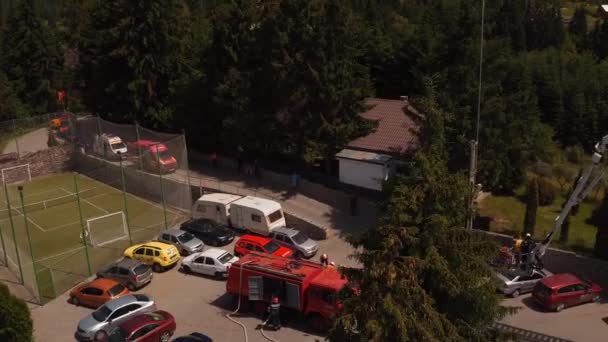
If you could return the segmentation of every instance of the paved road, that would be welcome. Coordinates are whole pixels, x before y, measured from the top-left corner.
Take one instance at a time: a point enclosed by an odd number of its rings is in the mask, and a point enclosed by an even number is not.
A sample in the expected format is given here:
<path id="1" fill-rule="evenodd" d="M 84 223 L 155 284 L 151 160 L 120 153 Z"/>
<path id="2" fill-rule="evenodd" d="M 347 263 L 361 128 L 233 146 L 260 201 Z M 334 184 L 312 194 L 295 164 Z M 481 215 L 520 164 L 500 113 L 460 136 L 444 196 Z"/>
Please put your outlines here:
<path id="1" fill-rule="evenodd" d="M 30 132 L 17 138 L 19 151 L 22 155 L 27 152 L 35 152 L 43 150 L 48 149 L 47 141 L 48 141 L 48 128 L 42 128 Z M 3 153 L 10 153 L 17 152 L 17 145 L 13 139 L 6 145 L 2 152 Z"/>
<path id="2" fill-rule="evenodd" d="M 163 273 L 155 274 L 152 283 L 136 292 L 150 294 L 156 301 L 159 309 L 166 310 L 176 316 L 177 326 L 176 336 L 197 331 L 206 333 L 216 341 L 245 341 L 242 328 L 226 318 L 225 314 L 234 309 L 230 297 L 225 295 L 225 282 L 194 275 L 185 275 L 175 268 Z M 92 311 L 86 308 L 76 307 L 67 303 L 68 295 L 64 294 L 46 305 L 32 310 L 32 315 L 34 322 L 36 341 L 45 342 L 63 342 L 72 340 L 78 321 Z M 322 338 L 306 331 L 306 327 L 296 321 L 277 332 L 269 332 L 268 335 L 278 341 L 313 341 Z M 347 257 L 350 252 L 350 247 L 340 240 L 321 241 L 321 252 L 331 250 L 335 263 L 340 264 L 349 262 Z M 249 316 L 235 318 L 247 326 L 247 330 L 249 341 L 267 341 L 256 328 L 262 321 L 260 317 Z M 233 243 L 223 248 L 229 251 L 233 250 Z"/>
<path id="3" fill-rule="evenodd" d="M 575 341 L 586 342 L 604 342 L 608 340 L 608 324 L 601 320 L 608 316 L 608 304 L 604 303 L 591 303 L 565 309 L 561 312 L 546 312 L 536 305 L 530 295 L 526 295 L 515 298 L 509 298 L 504 301 L 504 305 L 520 307 L 520 311 L 516 314 L 505 318 L 502 322 L 513 326 Z"/>

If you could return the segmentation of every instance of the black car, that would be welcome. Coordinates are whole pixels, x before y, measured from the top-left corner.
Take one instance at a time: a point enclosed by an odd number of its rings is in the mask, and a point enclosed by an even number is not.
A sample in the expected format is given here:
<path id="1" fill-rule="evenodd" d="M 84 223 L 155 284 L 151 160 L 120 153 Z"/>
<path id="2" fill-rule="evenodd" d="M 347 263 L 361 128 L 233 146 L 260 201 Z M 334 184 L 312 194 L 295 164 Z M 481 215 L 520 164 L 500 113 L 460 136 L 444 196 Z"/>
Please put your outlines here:
<path id="1" fill-rule="evenodd" d="M 172 342 L 214 342 L 211 338 L 204 334 L 196 332 L 194 332 L 187 336 L 183 336 L 175 338 Z"/>
<path id="2" fill-rule="evenodd" d="M 234 231 L 225 226 L 210 220 L 201 218 L 190 220 L 181 224 L 181 229 L 190 233 L 201 240 L 207 245 L 220 246 L 226 245 L 232 242 L 235 236 Z"/>

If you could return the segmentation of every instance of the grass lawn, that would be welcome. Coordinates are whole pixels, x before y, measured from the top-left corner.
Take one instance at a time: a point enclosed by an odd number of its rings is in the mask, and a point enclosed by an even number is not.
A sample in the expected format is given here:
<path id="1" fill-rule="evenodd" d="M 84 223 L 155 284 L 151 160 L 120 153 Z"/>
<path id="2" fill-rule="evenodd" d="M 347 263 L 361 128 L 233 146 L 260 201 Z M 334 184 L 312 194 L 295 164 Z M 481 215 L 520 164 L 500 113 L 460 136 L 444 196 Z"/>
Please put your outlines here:
<path id="1" fill-rule="evenodd" d="M 525 212 L 525 204 L 515 196 L 494 196 L 492 195 L 487 197 L 481 202 L 479 211 L 481 216 L 486 216 L 494 218 L 490 224 L 490 230 L 496 232 L 515 235 L 522 231 Z M 596 228 L 584 222 L 591 216 L 592 210 L 598 205 L 597 201 L 594 199 L 582 203 L 576 216 L 570 218 L 570 232 L 569 243 L 564 247 L 559 241 L 559 231 L 554 238 L 551 246 L 561 248 L 570 249 L 586 253 L 590 252 L 594 248 Z M 555 219 L 559 214 L 561 210 L 561 206 L 565 200 L 563 195 L 559 195 L 552 205 L 538 208 L 534 237 L 538 240 L 545 237 L 553 227 Z M 521 196 L 524 192 L 523 188 L 517 192 Z"/>
<path id="2" fill-rule="evenodd" d="M 124 250 L 129 244 L 129 234 L 134 243 L 141 243 L 154 237 L 164 226 L 163 207 L 132 195 L 127 195 L 127 210 L 125 210 L 123 193 L 115 188 L 81 175 L 77 176 L 78 187 L 82 212 L 82 221 L 77 199 L 73 173 L 36 178 L 29 182 L 24 183 L 25 215 L 20 203 L 19 195 L 15 185 L 10 185 L 8 200 L 4 194 L 4 188 L 0 194 L 0 229 L 9 266 L 17 275 L 22 272 L 26 283 L 37 293 L 36 282 L 40 284 L 41 296 L 50 299 L 72 287 L 76 283 L 89 276 L 87 256 L 93 273 L 102 267 L 121 257 Z M 169 224 L 176 224 L 184 219 L 181 213 L 168 209 L 167 214 Z M 83 226 L 95 243 L 89 243 L 85 246 L 81 238 Z M 11 211 L 9 212 L 7 202 L 10 202 Z M 3 252 L 0 257 L 5 258 Z"/>

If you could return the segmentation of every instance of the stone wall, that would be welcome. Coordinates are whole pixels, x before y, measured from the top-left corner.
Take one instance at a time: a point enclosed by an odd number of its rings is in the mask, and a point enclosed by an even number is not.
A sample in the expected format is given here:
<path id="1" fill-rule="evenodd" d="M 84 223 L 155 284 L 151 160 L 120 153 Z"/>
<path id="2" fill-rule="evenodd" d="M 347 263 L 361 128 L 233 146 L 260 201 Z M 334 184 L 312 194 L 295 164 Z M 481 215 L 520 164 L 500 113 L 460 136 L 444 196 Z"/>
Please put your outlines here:
<path id="1" fill-rule="evenodd" d="M 46 150 L 30 153 L 23 155 L 18 159 L 16 153 L 11 153 L 0 156 L 0 168 L 3 169 L 26 164 L 30 165 L 31 178 L 47 175 L 54 173 L 59 173 L 71 170 L 72 166 L 71 155 L 71 148 L 68 146 L 56 146 Z"/>

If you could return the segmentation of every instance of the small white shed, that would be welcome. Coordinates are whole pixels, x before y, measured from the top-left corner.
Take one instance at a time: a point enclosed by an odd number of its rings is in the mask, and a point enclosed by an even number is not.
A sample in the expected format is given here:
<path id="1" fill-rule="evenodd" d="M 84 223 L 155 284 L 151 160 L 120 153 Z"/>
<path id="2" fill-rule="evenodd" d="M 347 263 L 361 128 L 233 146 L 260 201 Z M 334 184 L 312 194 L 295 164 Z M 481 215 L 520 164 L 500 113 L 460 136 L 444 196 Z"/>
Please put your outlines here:
<path id="1" fill-rule="evenodd" d="M 384 154 L 360 151 L 348 149 L 344 149 L 335 155 L 339 162 L 339 176 L 340 182 L 378 191 L 382 190 L 383 183 L 391 177 L 394 169 L 391 156 Z"/>

